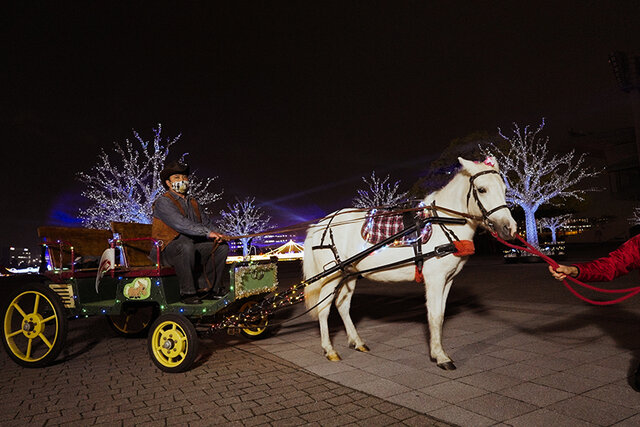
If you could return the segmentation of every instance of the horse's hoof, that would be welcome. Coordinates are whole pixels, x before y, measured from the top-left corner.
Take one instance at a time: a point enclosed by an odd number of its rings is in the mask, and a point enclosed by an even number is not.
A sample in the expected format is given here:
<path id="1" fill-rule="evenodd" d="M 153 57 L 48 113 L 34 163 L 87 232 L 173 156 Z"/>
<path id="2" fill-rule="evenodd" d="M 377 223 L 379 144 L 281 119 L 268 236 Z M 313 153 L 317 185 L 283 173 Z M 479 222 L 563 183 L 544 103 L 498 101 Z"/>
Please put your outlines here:
<path id="1" fill-rule="evenodd" d="M 333 361 L 340 361 L 341 359 L 341 358 L 337 353 L 333 353 L 331 354 L 327 354 L 326 357 L 328 360 Z"/>
<path id="2" fill-rule="evenodd" d="M 355 350 L 362 352 L 369 352 L 370 350 L 366 344 L 365 344 L 355 347 Z"/>
<path id="3" fill-rule="evenodd" d="M 440 363 L 436 363 L 438 367 L 444 370 L 448 370 L 448 371 L 457 369 L 454 363 L 450 361 L 447 362 Z"/>

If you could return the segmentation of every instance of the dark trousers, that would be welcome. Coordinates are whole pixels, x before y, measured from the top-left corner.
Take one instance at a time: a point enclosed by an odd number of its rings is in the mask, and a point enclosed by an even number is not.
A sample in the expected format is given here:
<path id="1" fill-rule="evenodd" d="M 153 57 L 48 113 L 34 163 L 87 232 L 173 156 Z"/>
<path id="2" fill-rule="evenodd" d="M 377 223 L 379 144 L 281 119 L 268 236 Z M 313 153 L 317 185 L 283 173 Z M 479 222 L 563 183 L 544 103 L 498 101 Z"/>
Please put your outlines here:
<path id="1" fill-rule="evenodd" d="M 173 266 L 179 281 L 180 293 L 184 295 L 190 295 L 195 294 L 197 290 L 206 290 L 212 288 L 214 293 L 220 295 L 227 292 L 223 284 L 223 274 L 229 247 L 225 241 L 221 243 L 214 249 L 215 243 L 205 239 L 195 239 L 185 235 L 180 235 L 170 242 L 161 254 L 162 263 Z"/>

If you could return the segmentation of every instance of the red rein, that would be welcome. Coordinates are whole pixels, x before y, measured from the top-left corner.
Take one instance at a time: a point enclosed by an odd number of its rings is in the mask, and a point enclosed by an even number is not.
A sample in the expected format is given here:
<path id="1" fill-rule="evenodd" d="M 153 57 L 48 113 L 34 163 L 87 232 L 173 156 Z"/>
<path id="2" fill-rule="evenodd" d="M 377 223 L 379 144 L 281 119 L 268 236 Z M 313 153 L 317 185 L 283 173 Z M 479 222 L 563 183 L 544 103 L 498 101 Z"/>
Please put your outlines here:
<path id="1" fill-rule="evenodd" d="M 623 289 L 606 289 L 593 286 L 582 282 L 572 277 L 568 276 L 563 282 L 563 283 L 571 293 L 580 299 L 591 304 L 598 305 L 612 305 L 623 301 L 639 293 L 640 293 L 640 286 Z M 511 244 L 500 238 L 495 232 L 491 234 L 500 242 L 508 247 L 526 252 L 538 256 L 554 268 L 554 269 L 558 267 L 558 263 L 549 257 L 543 254 L 523 239 L 520 235 L 516 235 L 517 239 L 525 245 L 524 247 Z M 610 301 L 598 301 L 592 300 L 580 294 L 568 283 L 567 279 L 583 287 L 597 292 L 606 293 L 625 293 L 625 295 Z"/>

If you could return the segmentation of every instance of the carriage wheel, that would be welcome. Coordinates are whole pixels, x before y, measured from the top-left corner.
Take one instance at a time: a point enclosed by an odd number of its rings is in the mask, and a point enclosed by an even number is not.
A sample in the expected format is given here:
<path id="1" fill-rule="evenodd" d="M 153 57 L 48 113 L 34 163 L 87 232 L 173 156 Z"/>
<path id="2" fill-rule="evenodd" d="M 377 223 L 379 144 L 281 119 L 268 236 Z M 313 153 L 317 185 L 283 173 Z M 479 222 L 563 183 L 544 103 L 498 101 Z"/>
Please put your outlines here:
<path id="1" fill-rule="evenodd" d="M 59 354 L 66 338 L 68 327 L 68 322 L 63 305 L 59 297 L 53 290 L 42 284 L 32 284 L 12 294 L 4 308 L 3 335 L 2 343 L 10 357 L 18 364 L 25 367 L 43 367 L 54 361 Z"/>
<path id="2" fill-rule="evenodd" d="M 146 336 L 156 316 L 156 310 L 154 305 L 131 305 L 123 308 L 122 314 L 106 316 L 108 323 L 115 332 L 125 337 L 137 337 Z"/>
<path id="3" fill-rule="evenodd" d="M 269 334 L 269 327 L 268 329 L 269 320 L 267 315 L 263 315 L 260 322 L 254 326 L 250 328 L 246 328 L 240 329 L 241 335 L 249 339 L 255 340 L 260 339 L 266 338 Z M 247 310 L 258 303 L 254 299 L 246 302 L 240 307 L 239 312 L 243 312 Z"/>
<path id="4" fill-rule="evenodd" d="M 172 373 L 185 371 L 190 368 L 198 353 L 199 341 L 194 325 L 188 319 L 183 316 L 175 314 L 163 314 L 153 323 L 148 339 L 148 350 L 152 360 L 157 367 L 163 371 Z"/>

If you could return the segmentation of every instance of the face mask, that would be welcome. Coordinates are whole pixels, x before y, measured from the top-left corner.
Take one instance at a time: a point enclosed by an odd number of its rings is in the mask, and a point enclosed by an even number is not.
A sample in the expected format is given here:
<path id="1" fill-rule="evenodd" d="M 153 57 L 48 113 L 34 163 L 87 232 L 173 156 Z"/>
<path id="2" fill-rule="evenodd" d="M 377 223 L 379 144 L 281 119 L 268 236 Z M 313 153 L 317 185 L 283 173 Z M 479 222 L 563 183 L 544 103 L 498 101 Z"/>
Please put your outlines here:
<path id="1" fill-rule="evenodd" d="M 176 192 L 180 194 L 186 194 L 188 190 L 189 186 L 189 181 L 187 180 L 182 180 L 180 181 L 176 181 L 171 183 L 172 189 Z"/>

